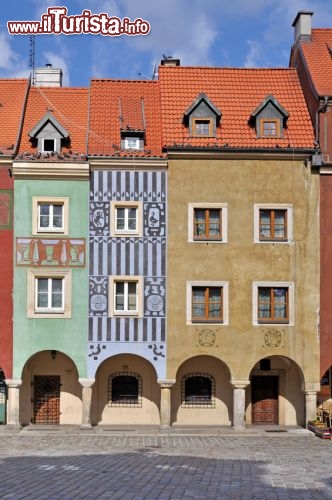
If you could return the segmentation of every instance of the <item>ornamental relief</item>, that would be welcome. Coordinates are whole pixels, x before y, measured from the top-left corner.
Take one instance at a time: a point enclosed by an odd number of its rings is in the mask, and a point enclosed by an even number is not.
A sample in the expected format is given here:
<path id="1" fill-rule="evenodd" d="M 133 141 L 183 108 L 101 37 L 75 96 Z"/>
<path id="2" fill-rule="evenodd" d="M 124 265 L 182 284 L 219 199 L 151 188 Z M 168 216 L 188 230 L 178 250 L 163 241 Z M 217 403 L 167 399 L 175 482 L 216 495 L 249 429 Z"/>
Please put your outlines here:
<path id="1" fill-rule="evenodd" d="M 198 332 L 198 344 L 196 344 L 196 347 L 202 346 L 203 347 L 214 347 L 216 348 L 220 346 L 216 343 L 216 331 L 212 329 L 208 328 L 205 328 L 199 331 Z"/>
<path id="2" fill-rule="evenodd" d="M 266 330 L 263 330 L 264 336 L 264 342 L 263 347 L 284 347 L 284 341 L 285 331 L 283 330 L 279 330 L 275 328 L 270 328 Z"/>

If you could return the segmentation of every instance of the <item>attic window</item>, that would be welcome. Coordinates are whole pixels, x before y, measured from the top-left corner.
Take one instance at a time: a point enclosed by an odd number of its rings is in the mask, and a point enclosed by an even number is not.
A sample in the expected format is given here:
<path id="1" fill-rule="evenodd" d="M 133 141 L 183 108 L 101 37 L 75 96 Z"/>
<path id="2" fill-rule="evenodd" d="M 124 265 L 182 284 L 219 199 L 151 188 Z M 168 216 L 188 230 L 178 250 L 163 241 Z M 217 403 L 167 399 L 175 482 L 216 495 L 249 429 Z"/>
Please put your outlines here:
<path id="1" fill-rule="evenodd" d="M 124 148 L 127 149 L 133 149 L 137 150 L 142 149 L 140 146 L 140 141 L 139 137 L 125 137 L 124 140 Z"/>
<path id="2" fill-rule="evenodd" d="M 207 137 L 212 136 L 212 132 L 213 128 L 212 119 L 208 118 L 204 119 L 198 118 L 193 118 L 193 134 L 194 136 Z"/>
<path id="3" fill-rule="evenodd" d="M 261 131 L 261 135 L 264 137 L 279 137 L 280 135 L 280 120 L 278 119 L 261 119 L 261 123 L 260 127 Z"/>
<path id="4" fill-rule="evenodd" d="M 48 153 L 48 152 L 52 152 L 56 151 L 56 146 L 55 139 L 43 139 L 43 152 Z"/>

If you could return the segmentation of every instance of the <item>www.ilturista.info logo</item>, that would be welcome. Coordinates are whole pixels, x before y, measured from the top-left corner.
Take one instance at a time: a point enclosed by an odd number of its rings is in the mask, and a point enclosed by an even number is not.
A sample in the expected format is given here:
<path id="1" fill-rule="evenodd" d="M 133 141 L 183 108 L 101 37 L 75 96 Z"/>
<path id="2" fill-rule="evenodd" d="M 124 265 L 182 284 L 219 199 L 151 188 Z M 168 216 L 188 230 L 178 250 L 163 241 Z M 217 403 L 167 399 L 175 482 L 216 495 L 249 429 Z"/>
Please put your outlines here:
<path id="1" fill-rule="evenodd" d="M 68 11 L 66 7 L 61 6 L 47 8 L 47 13 L 42 15 L 40 21 L 7 21 L 8 32 L 13 35 L 42 34 L 64 34 L 68 35 L 81 34 L 91 34 L 107 36 L 115 36 L 126 35 L 130 36 L 143 35 L 147 35 L 150 31 L 150 24 L 145 20 L 138 18 L 133 21 L 126 17 L 122 19 L 115 17 L 109 17 L 107 13 L 94 14 L 88 9 L 83 10 L 81 15 L 68 16 Z"/>

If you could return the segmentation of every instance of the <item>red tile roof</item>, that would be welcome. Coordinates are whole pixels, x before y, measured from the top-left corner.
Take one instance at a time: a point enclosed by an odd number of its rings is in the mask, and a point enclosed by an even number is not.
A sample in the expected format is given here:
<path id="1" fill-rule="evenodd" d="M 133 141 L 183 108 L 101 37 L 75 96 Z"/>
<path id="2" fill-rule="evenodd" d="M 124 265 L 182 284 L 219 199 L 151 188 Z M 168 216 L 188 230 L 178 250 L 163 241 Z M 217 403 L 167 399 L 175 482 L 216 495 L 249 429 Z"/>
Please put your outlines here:
<path id="1" fill-rule="evenodd" d="M 312 32 L 310 41 L 304 41 L 300 42 L 301 48 L 305 58 L 310 74 L 318 95 L 323 96 L 332 96 L 332 29 L 313 29 Z"/>
<path id="2" fill-rule="evenodd" d="M 159 87 L 159 81 L 102 79 L 104 80 L 91 80 L 90 101 L 90 111 L 89 132 L 88 151 L 89 155 L 104 156 L 154 156 L 158 157 L 162 156 L 161 123 Z M 121 130 L 128 130 L 145 131 L 145 146 L 143 151 L 121 149 Z"/>
<path id="3" fill-rule="evenodd" d="M 28 79 L 1 79 L 0 84 L 0 154 L 14 154 L 19 132 L 25 99 L 28 87 Z"/>
<path id="4" fill-rule="evenodd" d="M 198 147 L 221 147 L 226 144 L 233 148 L 286 148 L 290 147 L 299 148 L 312 148 L 314 144 L 314 135 L 312 125 L 297 74 L 295 69 L 247 69 L 241 68 L 177 67 L 160 66 L 159 71 L 163 133 L 163 143 L 168 146 L 183 145 Z M 194 138 L 190 136 L 188 128 L 183 122 L 184 113 L 202 91 L 222 113 L 221 124 L 217 129 L 216 138 Z M 289 114 L 283 138 L 257 138 L 255 128 L 247 123 L 252 113 L 268 94 L 272 95 Z"/>
<path id="5" fill-rule="evenodd" d="M 19 151 L 21 154 L 25 153 L 32 154 L 37 153 L 37 148 L 32 146 L 29 135 L 29 132 L 34 128 L 47 112 L 51 110 L 55 117 L 59 122 L 69 133 L 70 143 L 69 147 L 62 147 L 62 153 L 69 155 L 63 159 L 69 159 L 72 153 L 86 154 L 86 143 L 88 112 L 88 89 L 84 88 L 48 87 L 31 87 L 30 89 Z"/>

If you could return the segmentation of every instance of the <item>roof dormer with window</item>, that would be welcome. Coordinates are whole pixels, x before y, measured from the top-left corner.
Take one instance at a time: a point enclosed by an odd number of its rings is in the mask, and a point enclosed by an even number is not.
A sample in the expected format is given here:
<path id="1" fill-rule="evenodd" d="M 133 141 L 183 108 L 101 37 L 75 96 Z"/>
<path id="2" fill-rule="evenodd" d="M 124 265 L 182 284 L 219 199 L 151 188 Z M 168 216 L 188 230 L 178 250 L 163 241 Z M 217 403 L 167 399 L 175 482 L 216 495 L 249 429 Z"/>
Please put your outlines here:
<path id="1" fill-rule="evenodd" d="M 189 135 L 192 137 L 216 137 L 216 129 L 220 122 L 222 114 L 220 110 L 216 107 L 204 93 L 200 93 L 194 102 L 187 109 L 184 114 L 184 123 L 189 127 Z"/>
<path id="2" fill-rule="evenodd" d="M 266 97 L 252 113 L 249 120 L 255 126 L 257 138 L 282 138 L 283 134 L 289 114 L 274 97 L 273 95 L 267 95 Z"/>
<path id="3" fill-rule="evenodd" d="M 65 128 L 60 124 L 49 110 L 43 117 L 29 133 L 30 139 L 37 142 L 38 153 L 61 153 L 61 147 L 63 141 L 68 140 L 69 134 Z"/>

